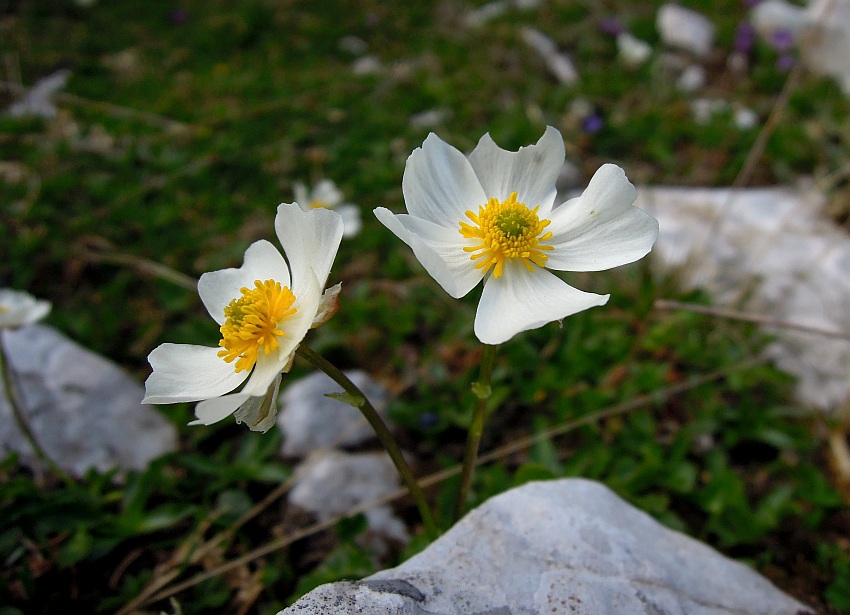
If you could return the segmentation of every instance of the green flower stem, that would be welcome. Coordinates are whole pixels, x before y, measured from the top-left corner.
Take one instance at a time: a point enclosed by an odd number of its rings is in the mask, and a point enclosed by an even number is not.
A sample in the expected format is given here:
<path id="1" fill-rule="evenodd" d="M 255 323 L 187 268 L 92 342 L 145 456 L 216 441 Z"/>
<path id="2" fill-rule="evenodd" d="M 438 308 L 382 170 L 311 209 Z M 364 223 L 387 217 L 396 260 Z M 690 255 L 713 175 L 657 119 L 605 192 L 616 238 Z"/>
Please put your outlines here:
<path id="1" fill-rule="evenodd" d="M 492 371 L 498 346 L 484 344 L 481 362 L 481 372 L 479 381 L 472 384 L 472 389 L 477 398 L 477 401 L 471 425 L 469 429 L 457 500 L 455 504 L 454 520 L 457 521 L 465 512 L 468 495 L 483 430 L 487 411 L 487 404 L 491 395 L 491 381 Z"/>
<path id="2" fill-rule="evenodd" d="M 302 343 L 296 351 L 298 355 L 305 359 L 330 377 L 343 388 L 344 392 L 364 402 L 358 407 L 375 432 L 394 464 L 405 483 L 417 506 L 427 531 L 435 539 L 439 534 L 438 528 L 433 515 L 422 490 L 412 472 L 390 431 L 378 413 L 355 384 L 348 379 L 343 372 L 310 348 Z"/>
<path id="3" fill-rule="evenodd" d="M 12 413 L 16 423 L 33 450 L 37 458 L 55 474 L 66 482 L 70 480 L 68 476 L 48 455 L 39 442 L 27 421 L 23 409 L 19 403 L 19 399 L 13 378 L 1 331 L 0 332 L 0 375 Z"/>

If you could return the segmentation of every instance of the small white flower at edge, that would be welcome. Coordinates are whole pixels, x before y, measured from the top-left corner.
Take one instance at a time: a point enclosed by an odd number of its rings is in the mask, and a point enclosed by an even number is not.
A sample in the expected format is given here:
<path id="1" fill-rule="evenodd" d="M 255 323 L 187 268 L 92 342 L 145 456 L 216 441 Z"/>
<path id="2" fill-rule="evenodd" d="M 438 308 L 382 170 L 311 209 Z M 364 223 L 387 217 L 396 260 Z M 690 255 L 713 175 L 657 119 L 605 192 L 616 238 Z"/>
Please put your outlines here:
<path id="1" fill-rule="evenodd" d="M 324 323 L 335 311 L 339 285 L 323 291 L 343 234 L 343 222 L 338 213 L 323 208 L 305 212 L 296 203 L 279 205 L 275 222 L 275 229 L 287 259 L 269 241 L 259 240 L 247 249 L 242 267 L 203 273 L 198 284 L 199 295 L 212 318 L 219 324 L 222 337 L 218 347 L 165 343 L 153 350 L 148 358 L 153 370 L 146 382 L 146 396 L 142 403 L 174 403 L 198 401 L 195 410 L 197 420 L 190 423 L 208 425 L 234 414 L 237 422 L 244 422 L 254 431 L 267 431 L 275 422 L 277 393 L 282 374 L 290 369 L 295 351 L 309 329 Z M 231 392 L 244 382 L 240 392 Z"/>
<path id="2" fill-rule="evenodd" d="M 432 134 L 409 156 L 403 176 L 403 192 L 408 214 L 394 214 L 384 207 L 373 210 L 377 218 L 412 249 L 425 270 L 454 298 L 462 297 L 483 280 L 484 287 L 475 318 L 474 331 L 481 343 L 500 344 L 517 334 L 607 302 L 609 296 L 587 293 L 573 288 L 546 269 L 583 272 L 604 270 L 632 262 L 648 254 L 658 235 L 658 222 L 633 204 L 637 193 L 622 169 L 609 163 L 600 167 L 582 195 L 553 208 L 556 193 L 555 182 L 565 160 L 564 142 L 559 132 L 550 126 L 538 142 L 513 153 L 499 148 L 487 133 L 468 157 Z"/>
<path id="3" fill-rule="evenodd" d="M 336 211 L 342 216 L 344 225 L 344 238 L 350 238 L 356 236 L 359 232 L 362 225 L 360 209 L 357 205 L 351 203 L 343 202 L 344 195 L 331 179 L 321 179 L 311 191 L 303 184 L 299 182 L 294 183 L 293 188 L 295 200 L 303 210 L 322 208 L 330 209 Z"/>
<path id="4" fill-rule="evenodd" d="M 10 329 L 17 328 L 34 323 L 44 318 L 51 310 L 50 302 L 38 299 L 26 292 L 7 289 L 0 289 L 0 329 Z"/>

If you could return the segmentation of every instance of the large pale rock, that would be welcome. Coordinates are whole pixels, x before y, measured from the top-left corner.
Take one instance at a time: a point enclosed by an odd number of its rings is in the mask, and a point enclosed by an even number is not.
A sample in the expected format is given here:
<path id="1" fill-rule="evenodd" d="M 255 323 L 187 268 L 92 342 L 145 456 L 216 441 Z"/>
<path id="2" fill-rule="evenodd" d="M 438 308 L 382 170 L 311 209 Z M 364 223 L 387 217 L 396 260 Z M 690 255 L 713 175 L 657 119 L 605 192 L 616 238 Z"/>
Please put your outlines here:
<path id="1" fill-rule="evenodd" d="M 347 513 L 354 507 L 395 493 L 400 487 L 400 479 L 392 461 L 386 453 L 367 453 L 351 454 L 338 451 L 317 451 L 304 462 L 297 470 L 298 475 L 297 482 L 290 493 L 289 502 L 315 515 L 320 520 L 326 520 L 338 515 Z M 409 536 L 403 523 L 393 515 L 389 506 L 379 506 L 364 512 L 371 530 L 400 542 L 407 542 Z"/>
<path id="2" fill-rule="evenodd" d="M 845 95 L 850 96 L 850 40 L 850 0 L 812 0 L 807 8 L 806 15 L 809 21 L 801 36 L 801 52 L 806 65 L 813 71 L 820 74 L 831 76 L 837 80 Z"/>
<path id="3" fill-rule="evenodd" d="M 824 198 L 818 191 L 787 187 L 732 190 L 661 187 L 640 188 L 636 205 L 659 219 L 660 235 L 652 254 L 658 264 L 667 268 L 681 268 L 683 281 L 692 286 L 707 288 L 716 304 L 725 307 L 740 308 L 772 318 L 836 332 L 850 332 L 850 276 L 850 237 L 823 214 Z M 820 335 L 783 327 L 776 329 L 777 341 L 767 349 L 779 366 L 798 377 L 797 393 L 801 401 L 823 409 L 834 408 L 850 396 L 847 367 L 850 363 L 850 341 L 838 336 Z"/>
<path id="4" fill-rule="evenodd" d="M 56 117 L 58 111 L 52 99 L 64 88 L 71 74 L 68 69 L 61 69 L 41 79 L 8 108 L 8 113 L 13 117 L 40 117 L 48 120 Z"/>
<path id="5" fill-rule="evenodd" d="M 664 4 L 659 10 L 656 17 L 656 24 L 661 40 L 667 45 L 690 52 L 701 58 L 706 57 L 712 49 L 715 33 L 715 28 L 712 22 L 702 14 L 675 4 Z"/>
<path id="6" fill-rule="evenodd" d="M 342 393 L 342 388 L 323 372 L 316 372 L 288 385 L 280 397 L 280 411 L 276 419 L 284 435 L 281 451 L 284 456 L 302 457 L 319 449 L 354 446 L 363 443 L 375 434 L 359 409 L 339 400 L 327 397 L 327 393 Z M 346 376 L 358 387 L 380 415 L 386 420 L 388 393 L 386 389 L 362 370 L 345 371 Z"/>
<path id="7" fill-rule="evenodd" d="M 15 330 L 4 331 L 3 336 L 14 378 L 23 403 L 28 423 L 45 451 L 66 471 L 80 477 L 90 468 L 106 471 L 117 467 L 121 469 L 143 469 L 155 458 L 176 449 L 177 441 L 175 428 L 151 406 L 140 404 L 145 392 L 140 384 L 110 361 L 80 346 L 49 326 L 35 324 Z M 17 451 L 23 464 L 35 467 L 38 461 L 13 419 L 5 390 L 0 382 L 0 446 L 4 452 Z"/>
<path id="8" fill-rule="evenodd" d="M 292 615 L 326 614 L 351 615 L 541 615 L 545 614 L 628 615 L 792 615 L 811 612 L 746 566 L 730 560 L 704 544 L 665 527 L 628 504 L 601 484 L 581 479 L 531 483 L 493 498 L 463 518 L 456 526 L 421 553 L 396 568 L 380 572 L 363 581 L 328 584 L 315 589 L 282 613 Z"/>

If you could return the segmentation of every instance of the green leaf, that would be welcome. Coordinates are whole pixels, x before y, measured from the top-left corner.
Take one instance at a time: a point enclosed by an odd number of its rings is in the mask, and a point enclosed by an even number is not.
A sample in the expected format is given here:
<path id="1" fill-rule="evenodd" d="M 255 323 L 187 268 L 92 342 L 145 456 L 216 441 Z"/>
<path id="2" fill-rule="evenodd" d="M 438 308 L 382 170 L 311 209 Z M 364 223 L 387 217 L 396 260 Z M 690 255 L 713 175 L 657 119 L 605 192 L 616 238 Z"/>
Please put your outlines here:
<path id="1" fill-rule="evenodd" d="M 353 395 L 347 392 L 339 392 L 337 393 L 326 393 L 324 396 L 342 402 L 359 409 L 367 402 L 361 395 Z"/>
<path id="2" fill-rule="evenodd" d="M 478 382 L 473 382 L 470 387 L 474 395 L 479 399 L 488 399 L 492 393 L 492 388 L 488 385 L 483 385 Z"/>

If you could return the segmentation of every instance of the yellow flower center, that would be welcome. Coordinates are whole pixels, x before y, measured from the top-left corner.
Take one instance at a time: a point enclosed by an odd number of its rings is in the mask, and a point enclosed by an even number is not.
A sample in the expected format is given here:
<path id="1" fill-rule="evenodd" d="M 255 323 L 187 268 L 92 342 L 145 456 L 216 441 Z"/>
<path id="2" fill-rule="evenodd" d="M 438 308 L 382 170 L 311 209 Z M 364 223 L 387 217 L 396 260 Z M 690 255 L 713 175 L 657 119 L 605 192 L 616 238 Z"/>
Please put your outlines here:
<path id="1" fill-rule="evenodd" d="M 317 209 L 322 208 L 329 209 L 329 205 L 326 201 L 313 200 L 310 204 L 310 208 L 313 209 Z"/>
<path id="2" fill-rule="evenodd" d="M 233 300 L 224 309 L 226 320 L 220 329 L 222 336 L 219 346 L 225 348 L 217 354 L 229 363 L 237 359 L 235 371 L 250 370 L 255 365 L 261 348 L 266 356 L 279 347 L 277 338 L 285 335 L 284 331 L 279 328 L 283 320 L 295 313 L 297 309 L 292 307 L 295 297 L 290 289 L 273 280 L 256 280 L 253 288 L 244 287 L 240 289 L 242 296 Z"/>
<path id="3" fill-rule="evenodd" d="M 6 313 L 10 309 L 6 306 L 4 306 L 0 305 L 0 314 Z"/>
<path id="4" fill-rule="evenodd" d="M 499 278 L 503 272 L 505 259 L 520 259 L 529 271 L 533 271 L 533 264 L 543 268 L 548 257 L 544 251 L 552 250 L 553 246 L 539 244 L 553 237 L 552 233 L 543 231 L 551 223 L 549 219 L 539 220 L 537 213 L 539 206 L 531 209 L 516 200 L 517 193 L 513 192 L 507 200 L 501 202 L 494 198 L 490 198 L 486 205 L 480 206 L 477 215 L 471 211 L 464 212 L 474 225 L 461 221 L 459 232 L 466 238 L 475 240 L 477 244 L 464 247 L 464 251 L 471 253 L 470 259 L 478 262 L 474 264 L 484 274 L 492 268 L 494 277 Z"/>

